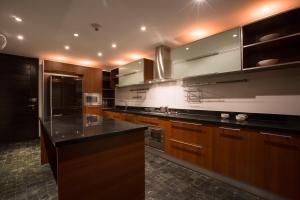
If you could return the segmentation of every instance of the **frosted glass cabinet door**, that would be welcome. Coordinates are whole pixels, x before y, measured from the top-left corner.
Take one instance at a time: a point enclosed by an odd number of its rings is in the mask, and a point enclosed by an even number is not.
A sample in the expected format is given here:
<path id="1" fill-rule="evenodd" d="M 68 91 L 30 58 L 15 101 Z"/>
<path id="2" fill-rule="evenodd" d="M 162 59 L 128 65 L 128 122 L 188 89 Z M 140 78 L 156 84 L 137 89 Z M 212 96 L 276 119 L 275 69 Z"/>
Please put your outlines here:
<path id="1" fill-rule="evenodd" d="M 236 50 L 235 50 L 224 53 L 195 60 L 191 61 L 180 62 L 173 64 L 173 78 L 178 79 L 188 77 L 197 76 L 215 73 L 223 73 L 228 72 L 237 71 L 241 70 L 240 50 L 238 49 Z"/>
<path id="2" fill-rule="evenodd" d="M 173 78 L 183 78 L 185 77 L 202 75 L 214 73 L 221 73 L 241 70 L 241 63 L 240 46 L 241 42 L 240 37 L 240 28 L 235 28 L 203 39 L 183 46 L 178 48 L 173 49 L 171 53 L 172 59 L 172 66 Z"/>
<path id="3" fill-rule="evenodd" d="M 215 53 L 237 48 L 240 48 L 240 28 L 235 28 L 230 30 L 210 36 L 206 38 L 193 42 L 177 48 L 172 49 L 171 54 L 172 63 L 173 62 L 182 61 L 192 59 L 199 57 L 204 56 Z"/>
<path id="4" fill-rule="evenodd" d="M 143 83 L 144 81 L 144 61 L 145 60 L 141 59 L 123 66 L 119 68 L 119 85 L 120 87 L 125 86 Z"/>

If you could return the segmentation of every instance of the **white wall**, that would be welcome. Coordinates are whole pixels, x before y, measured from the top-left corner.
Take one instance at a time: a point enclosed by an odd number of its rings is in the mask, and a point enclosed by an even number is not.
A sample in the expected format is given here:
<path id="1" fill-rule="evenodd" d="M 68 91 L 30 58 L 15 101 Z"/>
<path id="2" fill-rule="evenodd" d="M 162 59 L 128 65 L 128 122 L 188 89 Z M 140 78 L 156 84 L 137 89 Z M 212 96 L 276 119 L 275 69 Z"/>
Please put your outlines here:
<path id="1" fill-rule="evenodd" d="M 294 68 L 283 70 L 274 70 L 262 72 L 249 73 L 245 73 L 237 75 L 224 75 L 212 77 L 200 77 L 185 81 L 170 82 L 151 85 L 135 86 L 116 89 L 116 105 L 124 105 L 126 101 L 129 106 L 153 107 L 168 106 L 171 108 L 190 109 L 205 110 L 243 112 L 258 113 L 283 114 L 294 115 L 300 115 L 300 68 Z M 191 88 L 201 91 L 201 102 L 188 102 L 186 96 L 185 88 L 182 84 L 203 83 L 228 80 L 243 79 L 248 79 L 248 82 L 211 85 Z M 129 90 L 136 88 L 150 88 L 145 94 L 139 94 L 143 98 L 138 100 L 133 98 L 137 93 Z"/>

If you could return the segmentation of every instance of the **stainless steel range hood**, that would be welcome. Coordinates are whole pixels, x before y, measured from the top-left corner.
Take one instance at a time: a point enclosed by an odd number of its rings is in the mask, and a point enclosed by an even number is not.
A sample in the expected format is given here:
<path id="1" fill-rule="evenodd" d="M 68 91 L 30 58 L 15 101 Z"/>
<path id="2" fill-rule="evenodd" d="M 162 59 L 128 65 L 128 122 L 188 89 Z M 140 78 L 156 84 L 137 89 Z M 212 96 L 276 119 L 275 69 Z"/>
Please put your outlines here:
<path id="1" fill-rule="evenodd" d="M 162 45 L 157 47 L 156 46 L 155 52 L 154 71 L 154 80 L 151 82 L 162 82 L 171 80 L 171 50 L 169 47 Z"/>

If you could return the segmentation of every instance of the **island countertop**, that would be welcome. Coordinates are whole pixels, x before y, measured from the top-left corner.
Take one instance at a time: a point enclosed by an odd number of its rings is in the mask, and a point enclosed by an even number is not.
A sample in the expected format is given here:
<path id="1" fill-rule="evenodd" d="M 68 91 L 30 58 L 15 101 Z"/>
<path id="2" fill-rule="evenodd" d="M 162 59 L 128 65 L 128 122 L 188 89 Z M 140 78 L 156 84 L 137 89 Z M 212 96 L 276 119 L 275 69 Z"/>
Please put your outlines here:
<path id="1" fill-rule="evenodd" d="M 129 134 L 133 131 L 142 131 L 147 129 L 147 126 L 132 123 L 123 121 L 106 118 L 99 116 L 78 115 L 74 116 L 59 116 L 48 119 L 41 120 L 44 129 L 54 146 L 58 146 L 80 142 L 102 137 L 107 137 L 120 134 Z"/>

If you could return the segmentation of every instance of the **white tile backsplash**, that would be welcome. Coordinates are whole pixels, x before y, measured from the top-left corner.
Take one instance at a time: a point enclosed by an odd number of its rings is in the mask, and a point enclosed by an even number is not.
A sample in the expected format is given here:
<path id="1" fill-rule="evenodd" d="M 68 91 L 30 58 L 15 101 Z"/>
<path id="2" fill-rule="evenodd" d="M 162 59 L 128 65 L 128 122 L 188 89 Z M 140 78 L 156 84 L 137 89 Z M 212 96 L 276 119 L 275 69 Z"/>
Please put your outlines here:
<path id="1" fill-rule="evenodd" d="M 154 107 L 167 106 L 171 108 L 188 109 L 226 111 L 239 112 L 262 113 L 279 114 L 300 115 L 300 69 L 294 68 L 292 69 L 276 70 L 261 72 L 249 73 L 234 75 L 221 75 L 213 77 L 200 77 L 187 81 L 194 83 L 213 82 L 223 80 L 228 80 L 245 78 L 249 81 L 245 83 L 236 83 L 212 85 L 198 87 L 202 90 L 203 97 L 199 103 L 194 103 L 187 102 L 185 88 L 182 86 L 184 81 L 171 82 L 149 85 L 125 87 L 116 89 L 116 105 L 124 105 L 125 100 L 129 106 Z M 131 98 L 137 94 L 129 89 L 145 88 L 149 88 L 144 99 L 138 100 Z"/>

